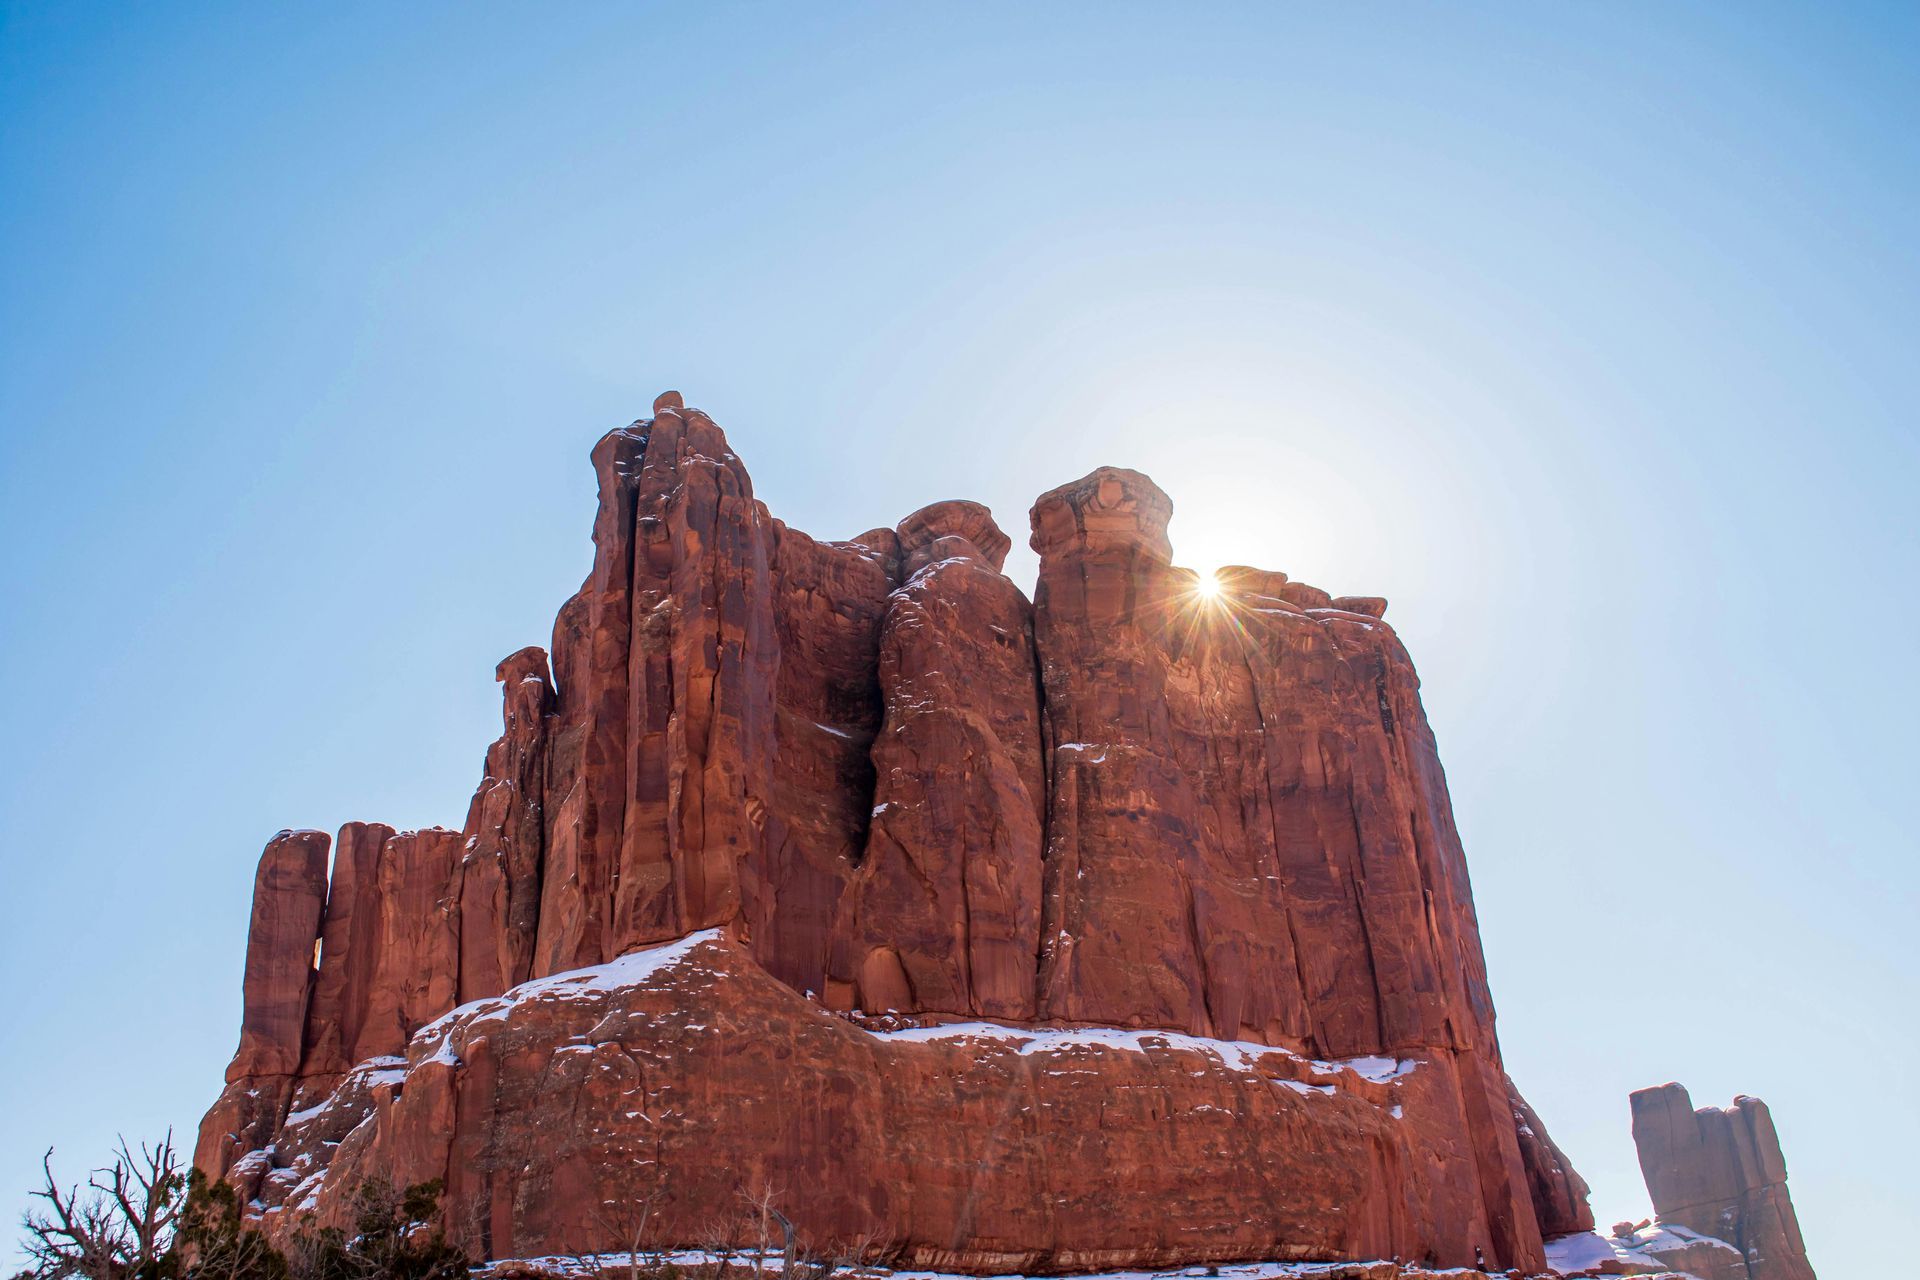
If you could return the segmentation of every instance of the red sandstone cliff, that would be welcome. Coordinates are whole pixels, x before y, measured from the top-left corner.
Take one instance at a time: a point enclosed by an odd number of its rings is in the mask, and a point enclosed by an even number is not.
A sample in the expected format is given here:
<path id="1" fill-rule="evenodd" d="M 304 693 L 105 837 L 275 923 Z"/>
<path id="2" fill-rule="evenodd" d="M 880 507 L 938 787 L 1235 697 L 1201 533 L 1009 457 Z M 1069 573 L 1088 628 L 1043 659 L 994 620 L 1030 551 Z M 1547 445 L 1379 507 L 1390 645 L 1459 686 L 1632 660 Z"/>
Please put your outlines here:
<path id="1" fill-rule="evenodd" d="M 693 1241 L 740 1189 L 770 1188 L 814 1247 L 878 1237 L 913 1264 L 972 1270 L 1077 1268 L 1259 1258 L 1372 1258 L 1541 1268 L 1543 1236 L 1590 1228 L 1585 1188 L 1503 1072 L 1463 854 L 1412 666 L 1375 597 L 1335 597 L 1273 571 L 1230 570 L 1217 603 L 1171 562 L 1169 498 L 1140 473 L 1105 468 L 1041 497 L 1030 521 L 1041 577 L 1032 603 L 1000 571 L 1010 540 L 978 503 L 943 502 L 848 542 L 818 542 L 770 517 L 716 424 L 671 393 L 592 452 L 600 491 L 592 572 L 555 621 L 552 666 L 533 648 L 501 663 L 505 720 L 461 833 L 347 826 L 327 882 L 325 835 L 282 832 L 262 859 L 248 949 L 243 1040 L 196 1148 L 199 1167 L 237 1182 L 258 1214 L 339 1216 L 358 1177 L 445 1178 L 449 1228 L 486 1257 L 602 1247 L 606 1206 L 655 1196 L 659 1238 Z"/>

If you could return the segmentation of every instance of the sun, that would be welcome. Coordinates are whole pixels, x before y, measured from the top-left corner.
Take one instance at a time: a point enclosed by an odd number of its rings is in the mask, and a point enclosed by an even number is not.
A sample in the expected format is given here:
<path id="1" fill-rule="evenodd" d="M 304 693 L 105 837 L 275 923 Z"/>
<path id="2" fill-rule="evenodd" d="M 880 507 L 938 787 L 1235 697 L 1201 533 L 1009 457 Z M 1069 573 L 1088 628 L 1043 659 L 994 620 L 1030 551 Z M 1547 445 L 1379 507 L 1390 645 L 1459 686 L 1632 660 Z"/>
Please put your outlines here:
<path id="1" fill-rule="evenodd" d="M 1217 601 L 1222 595 L 1222 585 L 1217 576 L 1211 571 L 1203 571 L 1197 575 L 1194 588 L 1196 595 L 1203 601 Z"/>

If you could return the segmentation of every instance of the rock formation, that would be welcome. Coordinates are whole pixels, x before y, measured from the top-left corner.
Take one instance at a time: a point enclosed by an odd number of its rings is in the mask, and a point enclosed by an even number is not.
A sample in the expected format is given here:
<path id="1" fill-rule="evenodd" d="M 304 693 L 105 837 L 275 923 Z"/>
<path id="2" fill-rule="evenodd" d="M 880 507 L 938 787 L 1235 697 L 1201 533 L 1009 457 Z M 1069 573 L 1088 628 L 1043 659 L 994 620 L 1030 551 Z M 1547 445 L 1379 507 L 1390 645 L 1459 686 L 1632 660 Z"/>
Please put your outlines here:
<path id="1" fill-rule="evenodd" d="M 1172 560 L 1169 499 L 1143 474 L 1108 467 L 1040 497 L 1030 522 L 1041 575 L 1032 602 L 1000 571 L 1011 540 L 978 503 L 945 501 L 846 542 L 815 541 L 769 515 L 717 425 L 671 392 L 592 451 L 599 489 L 592 571 L 556 619 L 551 655 L 525 648 L 499 665 L 505 720 L 461 832 L 343 828 L 327 882 L 324 834 L 282 832 L 262 859 L 247 957 L 243 1038 L 195 1155 L 276 1229 L 304 1215 L 339 1223 L 360 1178 L 445 1179 L 448 1229 L 470 1250 L 492 1258 L 613 1247 L 619 1208 L 647 1202 L 654 1241 L 705 1243 L 746 1191 L 774 1194 L 806 1244 L 823 1252 L 881 1240 L 890 1259 L 959 1271 L 1056 1270 L 1262 1259 L 1376 1259 L 1539 1271 L 1546 1237 L 1591 1229 L 1585 1188 L 1503 1070 L 1465 862 L 1413 668 L 1377 597 L 1340 596 L 1254 568 L 1223 570 L 1217 598 Z"/>
<path id="2" fill-rule="evenodd" d="M 1694 1108 L 1687 1090 L 1676 1082 L 1635 1092 L 1631 1097 L 1633 1136 L 1658 1223 L 1720 1240 L 1733 1247 L 1716 1267 L 1696 1270 L 1702 1280 L 1814 1280 L 1786 1183 L 1787 1171 L 1769 1109 L 1757 1098 L 1738 1096 L 1730 1108 Z"/>
<path id="3" fill-rule="evenodd" d="M 1617 1223 L 1607 1237 L 1591 1231 L 1567 1234 L 1548 1242 L 1549 1265 L 1562 1277 L 1682 1275 L 1698 1280 L 1815 1280 L 1786 1186 L 1786 1170 L 1769 1110 L 1761 1100 L 1741 1095 L 1731 1108 L 1694 1108 L 1684 1087 L 1671 1083 L 1631 1094 L 1632 1128 L 1645 1181 L 1656 1210 L 1655 1220 Z"/>
<path id="4" fill-rule="evenodd" d="M 195 1165 L 212 1173 L 222 1172 L 245 1153 L 269 1147 L 285 1115 L 305 1059 L 306 1023 L 317 939 L 328 894 L 327 837 L 319 832 L 282 830 L 266 845 L 256 872 L 243 982 L 244 1002 L 240 1044 L 226 1071 L 226 1088 L 203 1121 L 195 1154 Z"/>

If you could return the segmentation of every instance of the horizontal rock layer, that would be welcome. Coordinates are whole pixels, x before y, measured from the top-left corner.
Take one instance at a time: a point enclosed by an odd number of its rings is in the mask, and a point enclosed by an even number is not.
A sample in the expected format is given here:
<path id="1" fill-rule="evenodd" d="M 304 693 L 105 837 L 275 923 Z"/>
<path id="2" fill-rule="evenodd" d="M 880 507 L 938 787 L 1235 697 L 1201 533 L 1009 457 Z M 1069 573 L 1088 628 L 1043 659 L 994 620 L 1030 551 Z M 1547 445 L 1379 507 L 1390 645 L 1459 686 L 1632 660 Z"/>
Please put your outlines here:
<path id="1" fill-rule="evenodd" d="M 925 1264 L 957 1267 L 1130 1265 L 1204 1258 L 1393 1256 L 1537 1268 L 1545 1235 L 1590 1229 L 1585 1189 L 1502 1070 L 1467 872 L 1413 668 L 1375 597 L 1336 596 L 1273 571 L 1224 569 L 1217 597 L 1171 561 L 1170 500 L 1142 474 L 1106 467 L 1040 498 L 1030 524 L 1041 576 L 1032 602 L 1000 572 L 1010 540 L 977 502 L 943 502 L 845 543 L 813 540 L 769 515 L 717 425 L 670 394 L 592 451 L 600 491 L 591 573 L 556 619 L 551 655 L 527 648 L 500 664 L 505 720 L 462 832 L 344 828 L 326 886 L 324 835 L 283 832 L 263 859 L 248 954 L 244 1040 L 198 1146 L 200 1167 L 249 1182 L 262 1210 L 327 1201 L 328 1162 L 398 1177 L 442 1162 L 450 1179 L 449 1222 L 486 1250 L 589 1233 L 598 1195 L 637 1191 L 639 1142 L 661 1125 L 651 1083 L 614 1093 L 549 1088 L 606 1044 L 643 1079 L 685 1094 L 671 1157 L 685 1204 L 730 1203 L 720 1171 L 768 1168 L 807 1194 L 788 1211 L 830 1239 L 882 1233 Z M 1147 1029 L 1269 1046 L 1298 1062 L 1376 1057 L 1423 1063 L 1387 1104 L 1356 1084 L 1336 1101 L 1118 1058 L 1035 1079 L 1018 1053 L 964 1051 L 951 1041 L 877 1042 L 854 1024 L 877 1017 Z M 726 956 L 676 1024 L 635 1014 L 662 993 L 626 996 L 605 1038 L 560 1016 L 481 1021 L 423 1058 L 422 1027 L 455 1007 L 718 927 Z M 1156 1211 L 1094 1212 L 1107 1196 L 1147 1205 L 1201 1194 L 1214 1243 L 1185 1238 Z M 297 1120 L 340 1104 L 359 1119 L 340 1138 L 296 1140 Z M 611 1145 L 589 1159 L 565 1145 L 584 1108 Z M 364 1065 L 405 1054 L 411 1066 L 374 1088 Z M 801 1118 L 771 1119 L 784 1085 L 804 1090 Z M 1175 1156 L 1213 1169 L 1205 1191 L 1182 1182 Z M 759 1042 L 725 1017 L 764 1016 Z M 1306 1197 L 1307 1169 L 1341 1196 Z M 965 1169 L 1014 1159 L 996 1179 Z"/>
<path id="2" fill-rule="evenodd" d="M 720 928 L 462 1006 L 416 1033 L 403 1068 L 386 1058 L 358 1071 L 326 1103 L 297 1114 L 281 1134 L 293 1154 L 286 1174 L 263 1165 L 237 1171 L 250 1198 L 316 1211 L 323 1222 L 347 1222 L 362 1177 L 445 1181 L 451 1203 L 468 1207 L 472 1244 L 487 1257 L 577 1251 L 600 1240 L 608 1207 L 647 1203 L 665 1238 L 698 1240 L 715 1214 L 767 1193 L 809 1245 L 886 1240 L 899 1264 L 1014 1272 L 1254 1258 L 1473 1255 L 1490 1230 L 1474 1180 L 1447 1177 L 1465 1125 L 1462 1056 L 1320 1062 L 1274 1047 L 1143 1030 L 1030 1028 L 977 1022 L 915 1026 L 834 1015 L 776 980 Z M 326 1170 L 300 1158 L 326 1136 L 340 1143 Z M 1150 1205 L 1115 1235 L 1114 1207 Z"/>
<path id="3" fill-rule="evenodd" d="M 1511 1273 L 1488 1273 L 1476 1269 L 1448 1268 L 1442 1270 L 1390 1260 L 1340 1262 L 1273 1262 L 1211 1268 L 1220 1280 L 1512 1280 Z M 628 1254 L 618 1252 L 581 1258 L 560 1257 L 502 1260 L 486 1269 L 486 1280 L 625 1280 L 630 1275 Z M 723 1260 L 722 1255 L 703 1250 L 688 1250 L 661 1254 L 685 1275 L 705 1276 L 716 1273 L 721 1265 L 731 1268 L 751 1265 L 751 1256 Z M 896 1273 L 883 1268 L 846 1266 L 831 1273 L 838 1280 L 944 1280 L 943 1273 L 921 1272 Z M 1187 1267 L 1177 1270 L 1086 1273 L 1084 1280 L 1193 1280 Z M 1694 1280 L 1685 1274 L 1663 1271 L 1645 1276 L 1645 1280 Z M 642 1251 L 643 1260 L 655 1255 Z"/>

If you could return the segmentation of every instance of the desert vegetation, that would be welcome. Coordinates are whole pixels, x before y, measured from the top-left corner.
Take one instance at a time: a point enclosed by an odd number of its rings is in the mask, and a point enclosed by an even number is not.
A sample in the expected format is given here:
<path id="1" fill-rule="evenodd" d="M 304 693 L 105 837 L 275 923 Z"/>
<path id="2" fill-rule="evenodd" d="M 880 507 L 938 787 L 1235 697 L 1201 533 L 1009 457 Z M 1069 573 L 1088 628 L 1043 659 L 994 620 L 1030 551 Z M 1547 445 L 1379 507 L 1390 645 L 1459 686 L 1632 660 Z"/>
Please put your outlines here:
<path id="1" fill-rule="evenodd" d="M 124 1141 L 83 1181 L 63 1184 L 54 1171 L 52 1150 L 42 1159 L 43 1179 L 22 1219 L 21 1252 L 29 1263 L 13 1280 L 465 1280 L 472 1270 L 470 1260 L 447 1240 L 438 1223 L 439 1184 L 427 1182 L 399 1189 L 371 1179 L 356 1187 L 353 1231 L 304 1222 L 272 1239 L 247 1221 L 233 1187 L 184 1166 L 170 1134 L 157 1143 L 131 1147 Z"/>

